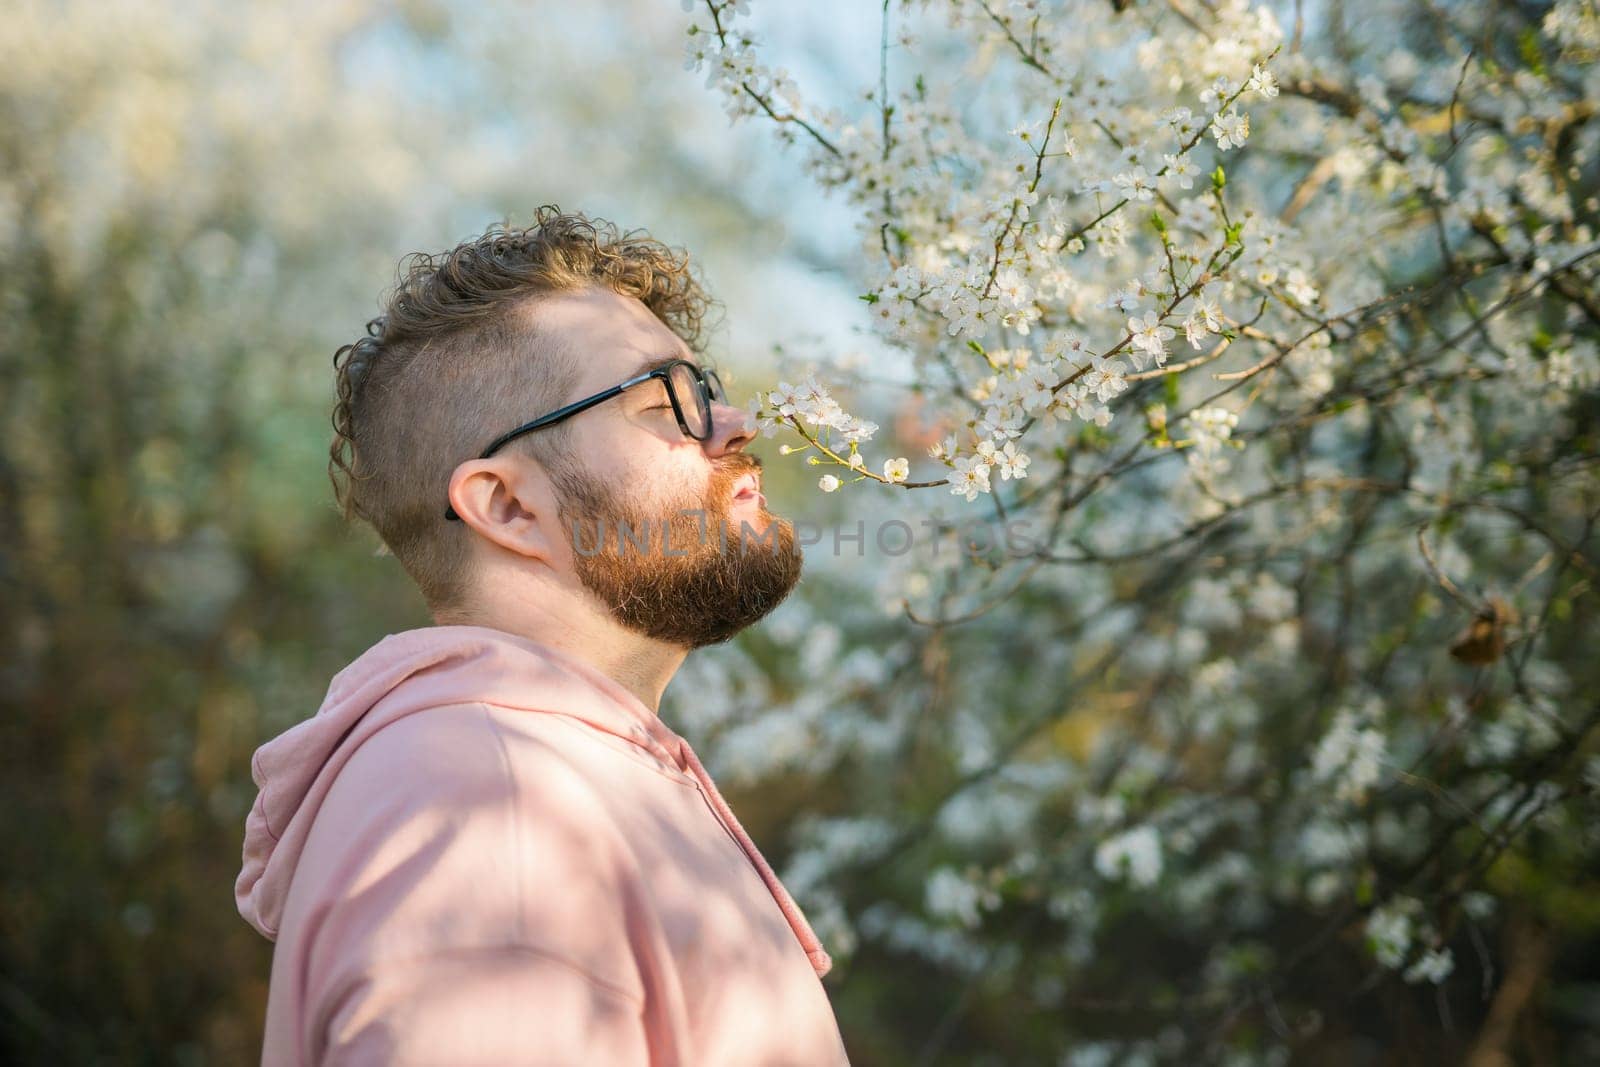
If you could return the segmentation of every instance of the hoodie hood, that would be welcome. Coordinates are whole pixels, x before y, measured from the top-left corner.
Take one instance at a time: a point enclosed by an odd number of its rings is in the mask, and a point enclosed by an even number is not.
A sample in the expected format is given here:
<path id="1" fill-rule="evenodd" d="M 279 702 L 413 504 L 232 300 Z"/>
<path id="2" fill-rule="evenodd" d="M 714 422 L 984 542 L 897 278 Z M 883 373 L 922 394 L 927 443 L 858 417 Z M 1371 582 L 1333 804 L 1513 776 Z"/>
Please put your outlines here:
<path id="1" fill-rule="evenodd" d="M 409 714 L 445 705 L 481 702 L 532 713 L 566 715 L 642 749 L 697 781 L 719 820 L 737 840 L 768 887 L 820 977 L 832 964 L 806 919 L 740 825 L 691 747 L 626 688 L 588 663 L 531 639 L 486 627 L 453 625 L 427 627 L 388 635 L 333 677 L 318 713 L 258 748 L 252 760 L 252 776 L 259 793 L 246 821 L 242 868 L 234 887 L 239 912 L 264 936 L 275 940 L 291 881 L 319 806 L 352 753 L 377 732 Z"/>

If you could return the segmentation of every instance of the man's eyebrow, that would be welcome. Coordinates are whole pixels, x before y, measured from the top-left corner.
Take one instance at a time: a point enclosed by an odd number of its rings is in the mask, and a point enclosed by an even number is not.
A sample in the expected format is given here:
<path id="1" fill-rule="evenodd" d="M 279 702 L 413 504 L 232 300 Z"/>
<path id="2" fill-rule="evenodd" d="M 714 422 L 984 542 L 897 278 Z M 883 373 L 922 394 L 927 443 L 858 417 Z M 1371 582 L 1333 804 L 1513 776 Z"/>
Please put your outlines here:
<path id="1" fill-rule="evenodd" d="M 676 353 L 661 355 L 649 357 L 636 367 L 626 378 L 631 379 L 652 370 L 658 369 L 678 360 L 684 359 L 697 366 L 702 366 L 699 362 L 693 359 Z"/>

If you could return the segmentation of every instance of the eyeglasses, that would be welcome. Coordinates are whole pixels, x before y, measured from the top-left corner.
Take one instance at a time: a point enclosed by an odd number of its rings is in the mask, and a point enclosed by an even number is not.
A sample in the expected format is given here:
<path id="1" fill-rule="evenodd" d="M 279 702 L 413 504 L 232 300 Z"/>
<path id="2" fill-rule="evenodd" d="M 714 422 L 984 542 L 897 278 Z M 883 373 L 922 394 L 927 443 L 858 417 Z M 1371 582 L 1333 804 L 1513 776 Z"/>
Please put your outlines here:
<path id="1" fill-rule="evenodd" d="M 704 441 L 710 438 L 713 430 L 711 402 L 726 403 L 726 392 L 714 369 L 702 369 L 689 360 L 677 359 L 526 423 L 497 438 L 477 458 L 486 459 L 504 445 L 517 437 L 559 422 L 653 379 L 660 379 L 665 385 L 669 400 L 682 432 L 695 440 Z M 452 506 L 445 511 L 446 520 L 460 521 Z"/>

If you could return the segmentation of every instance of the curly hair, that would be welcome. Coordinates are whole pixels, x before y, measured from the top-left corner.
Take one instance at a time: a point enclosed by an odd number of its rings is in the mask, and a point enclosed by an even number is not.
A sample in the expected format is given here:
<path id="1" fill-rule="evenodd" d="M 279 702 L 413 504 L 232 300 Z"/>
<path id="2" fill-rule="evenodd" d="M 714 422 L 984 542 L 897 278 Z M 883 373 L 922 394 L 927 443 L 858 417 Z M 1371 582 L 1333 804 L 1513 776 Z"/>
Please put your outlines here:
<path id="1" fill-rule="evenodd" d="M 701 352 L 711 299 L 691 269 L 687 252 L 668 247 L 639 229 L 620 234 L 613 224 L 545 205 L 527 228 L 498 225 L 442 254 L 414 253 L 401 260 L 396 284 L 362 337 L 335 352 L 336 392 L 329 474 L 343 518 L 367 521 L 414 581 L 435 613 L 464 604 L 471 581 L 468 525 L 443 521 L 449 480 L 457 464 L 476 457 L 490 438 L 534 414 L 561 405 L 577 380 L 577 366 L 544 336 L 527 311 L 540 296 L 598 285 L 639 300 L 694 351 Z M 571 478 L 567 425 L 518 438 L 507 447 Z"/>

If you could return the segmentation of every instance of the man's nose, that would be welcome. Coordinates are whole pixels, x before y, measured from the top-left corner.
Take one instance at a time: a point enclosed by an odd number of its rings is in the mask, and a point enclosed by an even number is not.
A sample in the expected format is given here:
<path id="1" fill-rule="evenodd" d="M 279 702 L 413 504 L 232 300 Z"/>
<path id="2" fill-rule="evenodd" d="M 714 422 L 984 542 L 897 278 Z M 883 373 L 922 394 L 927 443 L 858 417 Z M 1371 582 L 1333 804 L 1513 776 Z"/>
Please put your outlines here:
<path id="1" fill-rule="evenodd" d="M 724 403 L 712 402 L 712 434 L 704 444 L 706 450 L 712 457 L 742 449 L 756 437 L 757 427 L 754 418 L 747 410 Z"/>

